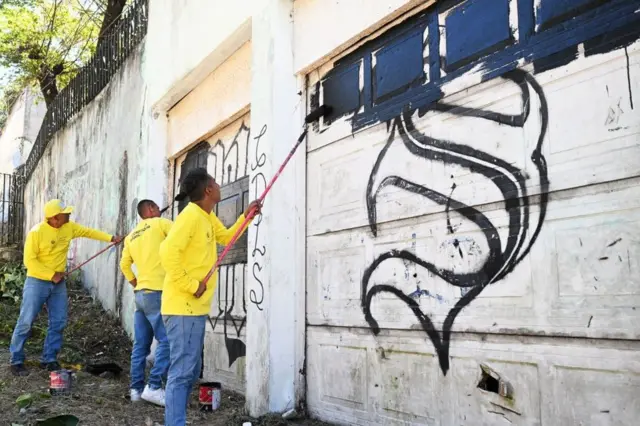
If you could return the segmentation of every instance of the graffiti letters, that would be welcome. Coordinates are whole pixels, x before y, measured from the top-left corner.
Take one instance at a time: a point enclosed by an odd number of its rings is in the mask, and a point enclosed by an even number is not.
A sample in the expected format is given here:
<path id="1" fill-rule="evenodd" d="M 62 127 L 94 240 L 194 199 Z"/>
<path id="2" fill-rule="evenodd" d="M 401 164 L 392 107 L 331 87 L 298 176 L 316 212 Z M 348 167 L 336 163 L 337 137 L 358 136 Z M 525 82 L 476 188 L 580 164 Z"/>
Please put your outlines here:
<path id="1" fill-rule="evenodd" d="M 262 274 L 263 264 L 267 251 L 266 246 L 261 238 L 260 230 L 260 226 L 262 222 L 262 214 L 254 221 L 255 231 L 255 238 L 251 256 L 253 257 L 253 262 L 251 267 L 251 271 L 258 287 L 257 289 L 251 289 L 249 293 L 249 299 L 259 310 L 263 310 L 261 306 L 264 300 L 264 287 Z M 257 199 L 266 187 L 267 181 L 264 175 L 259 169 L 265 165 L 267 158 L 265 153 L 260 150 L 260 141 L 267 131 L 267 125 L 264 125 L 261 129 L 259 134 L 254 137 L 255 143 L 255 158 L 251 165 L 251 171 L 256 173 L 251 180 L 254 195 L 252 199 Z"/>
<path id="2" fill-rule="evenodd" d="M 490 251 L 479 269 L 463 273 L 441 267 L 406 250 L 393 250 L 379 255 L 365 271 L 362 279 L 361 302 L 365 318 L 375 335 L 381 330 L 371 311 L 373 297 L 382 293 L 389 293 L 400 299 L 410 308 L 435 347 L 443 374 L 449 370 L 449 349 L 452 327 L 458 314 L 468 305 L 489 285 L 504 279 L 527 255 L 539 235 L 546 213 L 549 185 L 546 162 L 541 149 L 547 128 L 548 116 L 547 104 L 542 89 L 533 76 L 523 71 L 514 70 L 503 77 L 519 86 L 522 109 L 520 114 L 510 115 L 438 102 L 422 109 L 403 113 L 393 121 L 387 143 L 380 153 L 369 178 L 366 196 L 366 204 L 370 229 L 375 237 L 378 233 L 377 206 L 379 193 L 386 187 L 395 187 L 420 196 L 425 199 L 455 211 L 480 229 Z M 530 197 L 527 192 L 524 171 L 505 160 L 478 149 L 452 141 L 434 138 L 418 130 L 413 121 L 413 115 L 422 116 L 431 110 L 512 127 L 523 127 L 531 119 L 532 105 L 538 106 L 539 120 L 533 120 L 536 128 L 537 143 L 533 148 L 530 159 L 537 172 L 541 193 L 538 212 L 534 221 L 530 209 Z M 378 176 L 382 164 L 391 160 L 388 152 L 406 150 L 409 155 L 423 160 L 458 166 L 485 177 L 500 191 L 508 219 L 508 237 L 503 242 L 493 221 L 479 210 L 453 198 L 453 190 L 447 195 L 401 174 Z M 401 259 L 422 268 L 451 285 L 468 289 L 446 316 L 441 333 L 437 331 L 429 315 L 422 311 L 416 297 L 416 293 L 407 294 L 393 285 L 376 283 L 370 277 L 382 263 L 392 259 Z M 448 231 L 455 232 L 448 219 Z"/>

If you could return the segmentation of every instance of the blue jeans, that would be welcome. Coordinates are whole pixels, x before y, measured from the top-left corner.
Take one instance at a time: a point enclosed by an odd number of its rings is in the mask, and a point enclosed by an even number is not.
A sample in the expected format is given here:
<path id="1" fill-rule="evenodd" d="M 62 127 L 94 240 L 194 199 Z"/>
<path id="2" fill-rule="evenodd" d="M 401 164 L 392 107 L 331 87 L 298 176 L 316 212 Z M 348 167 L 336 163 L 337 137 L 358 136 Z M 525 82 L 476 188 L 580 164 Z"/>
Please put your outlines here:
<path id="1" fill-rule="evenodd" d="M 186 422 L 186 412 L 191 391 L 200 376 L 202 361 L 202 354 L 207 316 L 182 316 L 172 315 L 163 317 L 169 342 L 171 363 L 168 373 L 168 378 L 165 395 L 165 426 L 184 426 Z"/>
<path id="2" fill-rule="evenodd" d="M 55 362 L 62 345 L 62 334 L 67 322 L 67 290 L 65 281 L 55 284 L 51 281 L 45 281 L 27 276 L 23 290 L 23 297 L 18 320 L 12 336 L 10 347 L 11 359 L 11 365 L 23 364 L 25 360 L 24 346 L 30 334 L 32 326 L 43 305 L 47 304 L 48 316 L 48 328 L 45 340 L 41 362 L 46 363 Z"/>
<path id="3" fill-rule="evenodd" d="M 154 336 L 159 343 L 156 349 L 154 363 L 149 375 L 148 385 L 152 389 L 158 389 L 162 387 L 162 382 L 166 377 L 169 366 L 169 344 L 160 311 L 162 292 L 141 290 L 135 292 L 135 302 L 136 310 L 134 314 L 134 340 L 131 358 L 131 368 L 130 372 L 131 388 L 142 392 L 145 382 L 145 375 L 146 359 L 150 352 Z"/>

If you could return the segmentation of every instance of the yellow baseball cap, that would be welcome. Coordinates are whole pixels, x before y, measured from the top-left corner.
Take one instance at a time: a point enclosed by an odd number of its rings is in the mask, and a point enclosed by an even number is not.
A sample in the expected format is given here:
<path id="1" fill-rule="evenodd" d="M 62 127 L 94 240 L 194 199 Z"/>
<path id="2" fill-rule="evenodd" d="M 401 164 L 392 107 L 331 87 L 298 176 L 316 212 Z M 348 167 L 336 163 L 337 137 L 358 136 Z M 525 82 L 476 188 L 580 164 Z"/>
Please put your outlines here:
<path id="1" fill-rule="evenodd" d="M 74 207 L 70 206 L 64 206 L 61 200 L 55 199 L 51 200 L 45 204 L 44 211 L 45 217 L 46 219 L 51 218 L 59 214 L 68 214 L 73 213 Z"/>

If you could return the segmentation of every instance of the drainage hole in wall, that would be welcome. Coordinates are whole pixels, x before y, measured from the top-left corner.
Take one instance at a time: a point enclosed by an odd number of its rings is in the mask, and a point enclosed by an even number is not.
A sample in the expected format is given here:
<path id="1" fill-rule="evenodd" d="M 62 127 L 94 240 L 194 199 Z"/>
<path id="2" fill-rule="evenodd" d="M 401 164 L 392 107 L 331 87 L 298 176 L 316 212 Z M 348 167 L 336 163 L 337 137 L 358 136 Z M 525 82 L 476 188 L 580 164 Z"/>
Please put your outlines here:
<path id="1" fill-rule="evenodd" d="M 477 386 L 480 389 L 498 394 L 499 394 L 499 380 L 493 377 L 482 369 L 482 376 L 480 381 Z"/>

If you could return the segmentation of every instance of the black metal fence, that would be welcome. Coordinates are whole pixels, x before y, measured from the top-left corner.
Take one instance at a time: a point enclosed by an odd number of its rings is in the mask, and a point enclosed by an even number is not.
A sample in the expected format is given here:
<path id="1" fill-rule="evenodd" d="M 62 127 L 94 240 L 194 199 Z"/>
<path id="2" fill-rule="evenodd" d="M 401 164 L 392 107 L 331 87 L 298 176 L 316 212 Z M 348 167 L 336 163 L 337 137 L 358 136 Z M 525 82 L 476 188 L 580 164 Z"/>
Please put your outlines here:
<path id="1" fill-rule="evenodd" d="M 24 183 L 20 175 L 0 173 L 0 181 L 2 185 L 0 188 L 0 247 L 4 247 L 22 244 L 24 211 L 23 202 L 23 193 Z"/>
<path id="2" fill-rule="evenodd" d="M 24 167 L 24 182 L 28 181 L 42 156 L 52 136 L 66 124 L 68 120 L 80 111 L 100 93 L 129 55 L 143 39 L 147 33 L 148 15 L 148 0 L 134 0 L 133 4 L 125 10 L 117 23 L 107 30 L 91 60 L 57 96 L 47 110 L 36 140 Z"/>

